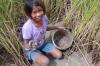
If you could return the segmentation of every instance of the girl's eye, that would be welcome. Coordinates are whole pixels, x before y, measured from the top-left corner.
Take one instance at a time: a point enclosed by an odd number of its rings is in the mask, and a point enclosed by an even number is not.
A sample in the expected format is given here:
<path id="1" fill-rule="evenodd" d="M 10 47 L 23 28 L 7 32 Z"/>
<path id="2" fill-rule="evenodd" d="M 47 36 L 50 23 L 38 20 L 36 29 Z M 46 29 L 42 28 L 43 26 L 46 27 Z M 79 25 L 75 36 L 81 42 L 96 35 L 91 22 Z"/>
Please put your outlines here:
<path id="1" fill-rule="evenodd" d="M 38 11 L 34 11 L 31 13 L 35 13 L 43 11 L 44 10 L 40 9 Z"/>
<path id="2" fill-rule="evenodd" d="M 33 11 L 32 13 L 37 13 L 37 11 Z"/>
<path id="3" fill-rule="evenodd" d="M 39 12 L 44 10 L 41 9 L 38 10 Z"/>

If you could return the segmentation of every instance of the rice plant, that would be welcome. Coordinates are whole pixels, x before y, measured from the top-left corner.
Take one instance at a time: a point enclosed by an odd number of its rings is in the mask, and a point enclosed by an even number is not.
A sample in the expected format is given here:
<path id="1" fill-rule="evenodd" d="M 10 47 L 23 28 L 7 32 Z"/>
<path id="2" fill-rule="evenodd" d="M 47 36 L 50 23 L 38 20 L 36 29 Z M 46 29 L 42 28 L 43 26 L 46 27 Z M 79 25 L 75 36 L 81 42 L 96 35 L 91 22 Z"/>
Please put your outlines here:
<path id="1" fill-rule="evenodd" d="M 87 53 L 92 52 L 92 59 L 94 60 L 93 62 L 95 63 L 100 61 L 100 1 L 98 0 L 43 0 L 46 6 L 47 13 L 46 11 L 46 13 L 48 17 L 49 21 L 49 23 L 63 22 L 64 26 L 69 28 L 72 29 L 72 32 L 74 36 L 74 41 L 75 49 L 76 47 L 86 62 L 86 66 L 91 66 L 91 65 L 88 60 L 88 59 L 84 53 Z M 23 10 L 23 4 L 24 6 L 23 0 L 0 0 L 0 45 L 5 48 L 6 51 L 11 55 L 13 60 L 16 65 L 21 66 L 25 66 L 29 65 L 26 58 L 26 62 L 23 58 L 20 53 L 20 50 L 22 42 L 21 42 L 16 34 L 16 26 L 20 20 L 21 19 L 25 20 L 26 18 L 26 16 Z M 72 62 L 73 61 L 77 64 L 78 62 L 74 60 L 72 59 L 74 58 L 70 58 Z M 65 56 L 67 56 L 67 52 L 64 52 Z M 96 57 L 94 56 L 98 54 L 99 52 L 99 56 Z M 3 55 L 2 57 L 2 58 L 6 60 L 8 59 L 3 58 Z M 1 64 L 0 66 L 2 66 Z M 80 64 L 79 66 L 81 66 Z M 1 58 L 1 55 L 0 57 Z"/>

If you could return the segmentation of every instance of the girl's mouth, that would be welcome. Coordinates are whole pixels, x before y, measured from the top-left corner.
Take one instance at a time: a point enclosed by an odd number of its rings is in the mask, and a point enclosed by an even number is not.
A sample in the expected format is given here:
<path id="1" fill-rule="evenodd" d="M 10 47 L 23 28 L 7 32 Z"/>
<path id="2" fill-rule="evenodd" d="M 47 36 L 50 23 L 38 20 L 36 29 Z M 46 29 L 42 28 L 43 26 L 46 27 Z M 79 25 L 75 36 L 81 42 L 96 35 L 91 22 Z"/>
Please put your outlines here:
<path id="1" fill-rule="evenodd" d="M 34 17 L 34 20 L 38 21 L 36 20 L 41 20 L 43 18 L 41 17 Z"/>

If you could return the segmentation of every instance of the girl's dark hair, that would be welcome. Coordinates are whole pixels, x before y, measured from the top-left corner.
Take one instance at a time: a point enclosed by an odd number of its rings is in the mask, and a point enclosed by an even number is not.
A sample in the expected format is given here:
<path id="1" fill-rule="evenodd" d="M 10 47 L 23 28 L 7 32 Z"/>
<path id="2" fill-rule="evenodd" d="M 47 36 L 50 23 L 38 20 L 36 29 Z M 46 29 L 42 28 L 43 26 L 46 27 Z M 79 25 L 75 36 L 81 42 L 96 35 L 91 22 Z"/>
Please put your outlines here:
<path id="1" fill-rule="evenodd" d="M 25 2 L 24 9 L 27 16 L 31 18 L 31 14 L 32 12 L 33 6 L 39 6 L 43 8 L 44 14 L 46 12 L 44 3 L 40 0 L 25 0 Z"/>

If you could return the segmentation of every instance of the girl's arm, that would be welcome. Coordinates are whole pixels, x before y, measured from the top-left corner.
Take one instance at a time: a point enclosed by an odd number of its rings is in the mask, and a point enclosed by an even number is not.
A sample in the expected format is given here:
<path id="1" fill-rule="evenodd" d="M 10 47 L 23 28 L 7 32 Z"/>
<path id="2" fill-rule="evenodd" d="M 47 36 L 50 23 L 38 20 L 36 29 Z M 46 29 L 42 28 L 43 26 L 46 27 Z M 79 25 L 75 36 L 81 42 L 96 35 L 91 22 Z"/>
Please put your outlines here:
<path id="1" fill-rule="evenodd" d="M 58 27 L 56 26 L 50 26 L 48 25 L 47 27 L 47 31 L 58 29 Z"/>
<path id="2" fill-rule="evenodd" d="M 23 48 L 24 49 L 29 50 L 30 48 L 29 41 L 31 40 L 27 39 L 24 39 Z"/>
<path id="3" fill-rule="evenodd" d="M 23 48 L 26 50 L 36 50 L 37 46 L 38 45 L 36 41 L 27 39 L 24 39 L 24 43 Z"/>
<path id="4" fill-rule="evenodd" d="M 48 25 L 47 27 L 47 31 L 59 29 L 65 29 L 65 27 L 54 26 L 50 26 Z"/>

